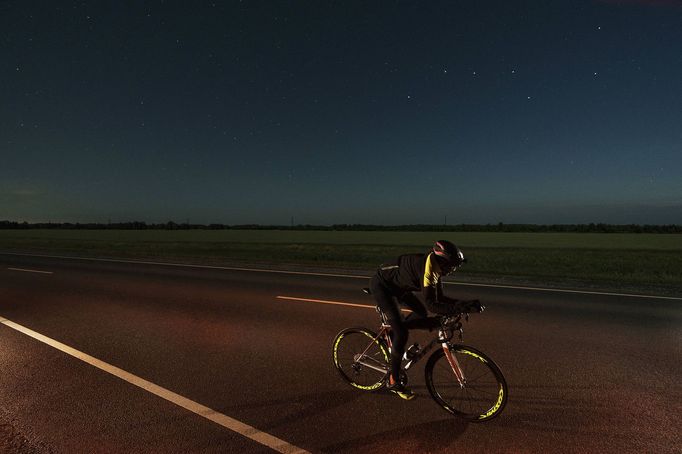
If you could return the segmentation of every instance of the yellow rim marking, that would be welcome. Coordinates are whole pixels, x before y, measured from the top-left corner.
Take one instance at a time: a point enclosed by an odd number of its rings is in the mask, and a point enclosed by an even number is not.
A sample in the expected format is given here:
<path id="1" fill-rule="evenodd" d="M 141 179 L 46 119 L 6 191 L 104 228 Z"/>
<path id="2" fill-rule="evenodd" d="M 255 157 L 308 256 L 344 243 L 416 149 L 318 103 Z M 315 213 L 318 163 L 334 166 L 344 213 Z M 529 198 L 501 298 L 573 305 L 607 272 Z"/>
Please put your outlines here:
<path id="1" fill-rule="evenodd" d="M 351 386 L 364 390 L 371 390 L 379 388 L 384 382 L 380 381 L 370 386 L 363 386 L 353 382 L 350 382 Z M 373 336 L 365 331 L 360 331 L 361 333 L 370 338 L 373 342 L 377 344 L 384 357 L 385 361 L 389 362 L 387 353 L 381 344 L 376 342 Z M 337 367 L 339 367 L 338 357 L 337 356 L 338 346 L 341 340 L 345 337 L 347 333 L 338 336 L 334 346 L 334 362 Z"/>

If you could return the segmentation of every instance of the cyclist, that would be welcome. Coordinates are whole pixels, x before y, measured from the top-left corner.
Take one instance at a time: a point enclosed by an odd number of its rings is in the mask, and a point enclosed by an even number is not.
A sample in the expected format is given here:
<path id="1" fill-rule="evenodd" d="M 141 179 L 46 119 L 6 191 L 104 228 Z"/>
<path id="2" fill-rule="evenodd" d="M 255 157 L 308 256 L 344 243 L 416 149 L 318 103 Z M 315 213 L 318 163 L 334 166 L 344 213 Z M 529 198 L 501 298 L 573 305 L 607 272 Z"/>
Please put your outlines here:
<path id="1" fill-rule="evenodd" d="M 394 263 L 382 265 L 371 279 L 370 287 L 377 304 L 385 314 L 391 327 L 391 370 L 388 389 L 404 399 L 411 400 L 415 394 L 399 380 L 401 363 L 409 335 L 409 329 L 428 327 L 427 309 L 436 314 L 457 313 L 475 309 L 480 310 L 480 302 L 463 302 L 447 297 L 443 293 L 441 278 L 453 272 L 466 261 L 463 254 L 457 246 L 447 240 L 438 240 L 429 254 L 407 254 L 399 256 Z M 412 314 L 403 319 L 400 309 L 401 304 L 412 310 Z M 419 299 L 413 292 L 421 292 L 424 302 Z"/>

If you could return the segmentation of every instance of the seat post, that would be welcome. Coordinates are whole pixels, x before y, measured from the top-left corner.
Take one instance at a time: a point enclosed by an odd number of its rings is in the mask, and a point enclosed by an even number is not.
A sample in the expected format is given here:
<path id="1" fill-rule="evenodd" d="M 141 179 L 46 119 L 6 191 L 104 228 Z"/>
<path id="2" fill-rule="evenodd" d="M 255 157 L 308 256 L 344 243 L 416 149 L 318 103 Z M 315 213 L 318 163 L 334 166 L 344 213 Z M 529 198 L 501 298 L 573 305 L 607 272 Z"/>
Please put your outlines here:
<path id="1" fill-rule="evenodd" d="M 382 322 L 382 327 L 390 327 L 389 323 L 388 323 L 386 315 L 384 313 L 379 306 L 376 306 L 376 310 L 379 314 Z"/>

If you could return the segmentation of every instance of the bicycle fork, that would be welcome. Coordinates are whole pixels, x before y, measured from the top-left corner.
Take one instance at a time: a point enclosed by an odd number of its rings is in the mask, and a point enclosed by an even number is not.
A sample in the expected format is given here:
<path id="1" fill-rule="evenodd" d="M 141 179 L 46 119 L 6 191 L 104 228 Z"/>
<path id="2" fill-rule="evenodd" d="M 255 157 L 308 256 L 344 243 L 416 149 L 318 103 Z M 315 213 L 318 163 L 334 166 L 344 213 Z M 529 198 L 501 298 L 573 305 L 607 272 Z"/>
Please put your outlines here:
<path id="1" fill-rule="evenodd" d="M 442 343 L 442 345 L 446 359 L 450 365 L 457 380 L 459 382 L 460 388 L 464 388 L 466 384 L 466 379 L 457 359 L 451 351 L 449 346 L 447 342 Z"/>

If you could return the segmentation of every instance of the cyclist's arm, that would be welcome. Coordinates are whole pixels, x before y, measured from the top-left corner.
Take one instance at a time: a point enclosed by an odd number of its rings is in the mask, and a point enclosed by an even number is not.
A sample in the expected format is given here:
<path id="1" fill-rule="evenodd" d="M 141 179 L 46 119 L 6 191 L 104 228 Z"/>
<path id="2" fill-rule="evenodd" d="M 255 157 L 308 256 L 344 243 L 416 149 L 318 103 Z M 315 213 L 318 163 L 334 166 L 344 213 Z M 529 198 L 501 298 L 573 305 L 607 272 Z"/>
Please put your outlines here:
<path id="1" fill-rule="evenodd" d="M 424 287 L 423 292 L 424 299 L 427 309 L 436 314 L 441 315 L 446 315 L 458 313 L 471 312 L 482 312 L 483 308 L 479 300 L 460 300 L 444 296 L 441 289 L 439 291 L 437 287 Z"/>
<path id="2" fill-rule="evenodd" d="M 457 311 L 459 300 L 446 297 L 442 294 L 442 289 L 439 289 L 440 285 L 435 286 L 427 286 L 423 287 L 422 295 L 423 295 L 424 302 L 428 310 L 436 314 L 448 314 Z"/>
<path id="3" fill-rule="evenodd" d="M 450 298 L 444 296 L 442 287 L 441 276 L 441 269 L 435 260 L 432 260 L 433 256 L 431 253 L 427 258 L 422 279 L 422 295 L 427 309 L 436 314 L 446 314 L 454 312 L 457 307 L 458 300 Z"/>
<path id="4" fill-rule="evenodd" d="M 448 297 L 443 294 L 441 282 L 436 287 L 436 292 L 437 300 L 441 303 L 447 305 L 448 309 L 446 313 L 481 312 L 484 310 L 479 300 L 460 300 Z"/>
<path id="5" fill-rule="evenodd" d="M 445 303 L 449 305 L 456 305 L 460 303 L 461 303 L 461 301 L 457 299 L 451 298 L 445 295 L 443 291 L 443 286 L 441 282 L 439 282 L 436 287 L 436 292 L 437 300 L 443 303 Z"/>

